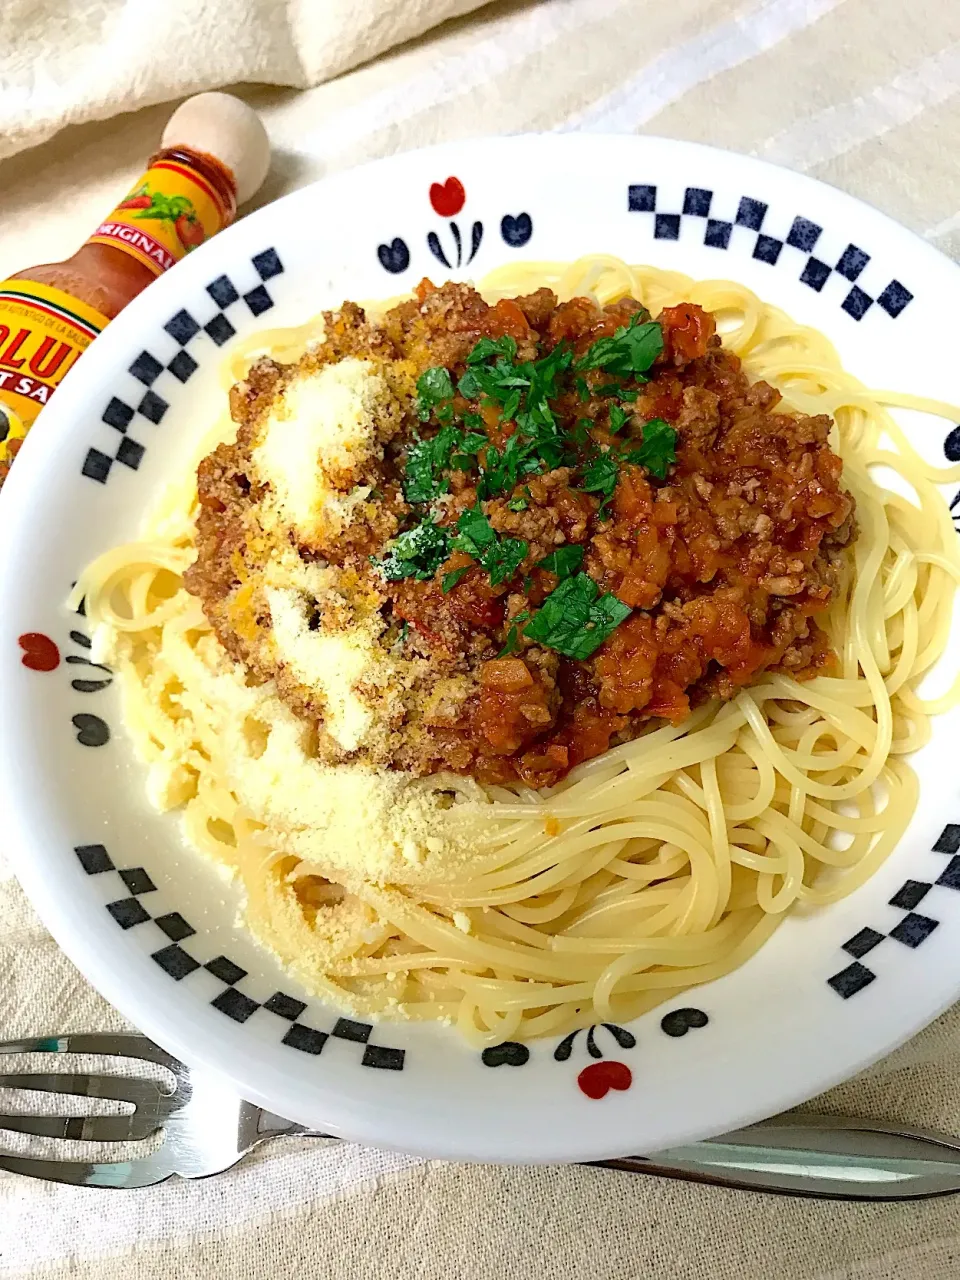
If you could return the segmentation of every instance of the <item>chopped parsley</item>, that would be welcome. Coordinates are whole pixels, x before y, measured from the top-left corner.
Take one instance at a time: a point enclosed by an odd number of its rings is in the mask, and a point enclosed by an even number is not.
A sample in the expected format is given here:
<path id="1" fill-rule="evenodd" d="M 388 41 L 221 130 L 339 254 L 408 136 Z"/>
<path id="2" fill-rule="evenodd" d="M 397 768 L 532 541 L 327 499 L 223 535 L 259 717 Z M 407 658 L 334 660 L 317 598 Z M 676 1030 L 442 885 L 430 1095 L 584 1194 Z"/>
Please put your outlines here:
<path id="1" fill-rule="evenodd" d="M 487 572 L 492 586 L 498 586 L 512 578 L 527 554 L 529 545 L 525 540 L 499 537 L 480 508 L 476 507 L 462 513 L 458 521 L 458 532 L 453 544 L 454 548 L 466 552 L 475 558 Z"/>
<path id="2" fill-rule="evenodd" d="M 505 643 L 496 657 L 500 658 L 510 656 L 517 651 L 520 634 L 520 624 L 530 618 L 529 610 L 525 610 L 515 615 L 509 628 Z"/>
<path id="3" fill-rule="evenodd" d="M 462 550 L 479 560 L 484 551 L 496 541 L 497 536 L 488 519 L 479 507 L 474 507 L 463 512 L 458 519 L 456 543 L 457 549 Z"/>
<path id="4" fill-rule="evenodd" d="M 528 542 L 517 539 L 501 539 L 496 546 L 487 553 L 481 562 L 489 574 L 491 586 L 496 586 L 508 581 L 514 576 L 528 551 Z"/>
<path id="5" fill-rule="evenodd" d="M 614 404 L 610 406 L 609 417 L 609 430 L 611 434 L 615 434 L 621 430 L 628 420 L 629 416 L 622 406 L 618 404 Z"/>
<path id="6" fill-rule="evenodd" d="M 466 432 L 456 444 L 457 452 L 450 454 L 450 468 L 458 470 L 470 470 L 475 463 L 477 453 L 488 444 L 488 438 L 484 432 Z"/>
<path id="7" fill-rule="evenodd" d="M 662 419 L 656 418 L 644 423 L 641 446 L 625 455 L 627 461 L 644 466 L 652 474 L 660 479 L 665 479 L 668 467 L 676 461 L 676 449 L 677 431 Z"/>
<path id="8" fill-rule="evenodd" d="M 417 380 L 417 413 L 420 420 L 426 422 L 434 415 L 441 424 L 450 421 L 453 413 L 452 404 L 454 389 L 449 371 L 441 366 L 427 369 Z"/>
<path id="9" fill-rule="evenodd" d="M 519 636 L 519 630 L 517 625 L 511 625 L 508 631 L 505 643 L 497 655 L 498 658 L 508 657 L 512 655 L 516 652 Z"/>
<path id="10" fill-rule="evenodd" d="M 590 434 L 605 423 L 610 434 L 627 436 L 638 386 L 664 347 L 660 327 L 641 312 L 611 335 L 596 340 L 576 362 L 570 345 L 560 343 L 537 360 L 517 361 L 518 342 L 510 336 L 479 339 L 468 355 L 460 378 L 443 366 L 428 368 L 416 382 L 416 413 L 421 422 L 430 424 L 425 438 L 413 441 L 404 461 L 403 492 L 408 503 L 425 507 L 451 490 L 451 472 L 472 472 L 478 505 L 462 513 L 455 529 L 437 524 L 435 510 L 396 538 L 384 556 L 372 561 L 386 581 L 434 578 L 453 550 L 465 552 L 485 570 L 493 587 L 510 582 L 529 554 L 528 541 L 499 535 L 481 508 L 484 501 L 504 494 L 509 511 L 527 511 L 531 501 L 524 479 L 564 466 L 578 469 L 580 489 L 600 497 L 599 518 L 604 520 L 617 485 L 619 468 L 626 462 L 638 464 L 662 480 L 676 457 L 676 431 L 660 418 L 645 423 L 641 437 L 610 450 L 598 449 Z M 539 563 L 561 581 L 530 624 L 529 637 L 571 656 L 591 653 L 624 616 L 625 607 L 611 595 L 603 595 L 582 570 L 584 547 L 571 544 L 555 549 Z M 567 429 L 552 406 L 575 390 L 583 401 L 605 396 L 608 409 L 605 415 L 583 416 Z M 465 566 L 442 575 L 441 589 L 448 594 L 473 566 Z M 507 640 L 507 653 L 518 643 L 517 619 Z M 457 394 L 472 402 L 466 413 L 454 408 Z M 488 433 L 498 420 L 501 431 L 493 444 Z"/>
<path id="11" fill-rule="evenodd" d="M 507 334 L 497 339 L 486 337 L 479 340 L 467 357 L 466 362 L 468 366 L 477 365 L 494 357 L 503 357 L 510 361 L 514 360 L 517 350 L 516 340 Z"/>
<path id="12" fill-rule="evenodd" d="M 591 418 L 583 417 L 577 420 L 570 434 L 572 441 L 580 451 L 585 451 L 588 447 L 590 440 L 589 434 L 595 424 Z"/>
<path id="13" fill-rule="evenodd" d="M 405 471 L 404 495 L 409 503 L 426 503 L 449 490 L 449 482 L 443 475 L 444 470 L 469 470 L 474 464 L 475 455 L 487 442 L 486 434 L 479 433 L 464 433 L 448 423 L 433 437 L 418 441 L 408 452 Z"/>
<path id="14" fill-rule="evenodd" d="M 446 425 L 432 438 L 418 441 L 408 452 L 405 471 L 404 495 L 409 503 L 426 503 L 449 489 L 449 481 L 442 478 L 442 469 L 449 464 L 451 452 L 460 438 L 460 434 L 454 426 Z"/>
<path id="15" fill-rule="evenodd" d="M 663 340 L 661 326 L 655 322 L 641 320 L 642 312 L 638 312 L 628 323 L 617 330 L 613 335 L 601 338 L 594 342 L 575 366 L 578 371 L 601 370 L 616 378 L 635 378 L 640 381 L 646 381 L 645 375 L 663 349 Z"/>
<path id="16" fill-rule="evenodd" d="M 499 339 L 481 338 L 467 357 L 467 370 L 459 380 L 458 389 L 463 396 L 471 400 L 485 399 L 501 406 L 503 419 L 511 420 L 518 410 L 523 391 L 529 382 L 522 365 L 514 365 L 517 348 L 516 341 L 507 335 Z"/>
<path id="17" fill-rule="evenodd" d="M 582 564 L 584 556 L 584 548 L 576 544 L 568 544 L 558 548 L 538 562 L 538 567 L 544 568 L 558 577 L 564 579 L 578 572 Z"/>
<path id="18" fill-rule="evenodd" d="M 602 384 L 593 388 L 592 395 L 603 398 L 615 398 L 629 402 L 635 401 L 640 393 L 639 388 L 629 388 L 617 381 Z M 641 381 L 647 381 L 643 377 Z"/>
<path id="19" fill-rule="evenodd" d="M 583 661 L 591 655 L 631 613 L 631 609 L 611 593 L 602 593 L 592 578 L 582 572 L 563 581 L 548 597 L 526 626 L 525 637 L 577 661 Z"/>
<path id="20" fill-rule="evenodd" d="M 560 344 L 539 360 L 515 363 L 517 347 L 514 339 L 506 336 L 499 339 L 480 339 L 467 358 L 467 370 L 459 380 L 458 391 L 467 398 L 498 407 L 502 422 L 516 422 L 516 429 L 501 448 L 492 445 L 486 452 L 479 489 L 480 498 L 493 497 L 511 490 L 521 476 L 555 468 L 568 456 L 569 446 L 550 403 L 560 394 L 559 379 L 572 365 L 572 350 Z"/>
<path id="21" fill-rule="evenodd" d="M 443 594 L 448 594 L 469 571 L 473 566 L 467 565 L 447 573 L 443 576 L 441 586 Z"/>
<path id="22" fill-rule="evenodd" d="M 399 535 L 385 556 L 379 560 L 371 556 L 371 562 L 387 581 L 398 581 L 409 577 L 422 581 L 433 577 L 439 568 L 448 557 L 451 549 L 451 536 L 449 531 L 427 518 L 411 529 Z"/>
<path id="23" fill-rule="evenodd" d="M 541 472 L 545 465 L 536 455 L 535 446 L 526 440 L 518 430 L 508 438 L 502 450 L 492 445 L 487 450 L 478 491 L 480 498 L 493 497 L 513 489 L 521 476 Z"/>
<path id="24" fill-rule="evenodd" d="M 580 488 L 587 492 L 602 494 L 602 500 L 597 515 L 602 518 L 605 514 L 615 490 L 619 474 L 619 456 L 612 451 L 600 451 L 583 469 Z"/>
<path id="25" fill-rule="evenodd" d="M 641 444 L 638 448 L 620 454 L 612 450 L 598 452 L 582 469 L 581 489 L 586 492 L 602 494 L 602 501 L 597 513 L 599 518 L 604 518 L 611 502 L 618 480 L 620 465 L 625 462 L 643 466 L 656 478 L 665 479 L 668 467 L 676 461 L 675 447 L 677 436 L 675 429 L 662 419 L 652 419 L 644 425 Z"/>

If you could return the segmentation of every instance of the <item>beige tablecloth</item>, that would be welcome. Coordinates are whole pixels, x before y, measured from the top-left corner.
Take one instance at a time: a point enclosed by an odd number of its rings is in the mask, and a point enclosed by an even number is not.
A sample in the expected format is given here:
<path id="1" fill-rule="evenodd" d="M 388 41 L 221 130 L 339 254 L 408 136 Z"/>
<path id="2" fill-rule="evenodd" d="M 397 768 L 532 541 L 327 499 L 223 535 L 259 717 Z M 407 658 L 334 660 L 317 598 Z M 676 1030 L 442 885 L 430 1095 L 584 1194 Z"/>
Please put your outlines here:
<path id="1" fill-rule="evenodd" d="M 480 9 L 331 82 L 305 92 L 255 88 L 241 91 L 263 111 L 279 152 L 265 199 L 355 162 L 423 144 L 486 133 L 562 128 L 644 131 L 733 147 L 809 172 L 861 196 L 960 258 L 960 2 L 954 0 L 583 0 L 509 0 Z M 563 1280 L 659 1279 L 786 1280 L 952 1280 L 960 1274 L 960 1221 L 954 1201 L 869 1208 L 749 1196 L 581 1168 L 499 1169 L 431 1163 L 353 1148 L 277 1143 L 216 1180 L 120 1194 L 59 1188 L 0 1174 L 0 1277 L 75 1277 L 79 1280 L 242 1280 L 323 1276 L 355 1280 L 548 1275 Z M 161 106 L 67 131 L 0 164 L 0 272 L 68 254 L 138 172 L 170 108 Z M 0 860 L 0 1037 L 119 1026 L 119 1020 L 60 955 Z M 881 1065 L 822 1099 L 826 1106 L 960 1131 L 960 1014 L 956 1009 Z M 405 6 L 382 0 L 394 27 L 373 25 L 341 67 L 411 32 L 396 19 Z M 22 92 L 30 74 L 10 82 L 0 39 L 0 122 L 14 119 L 8 92 Z M 12 13 L 39 22 L 45 6 L 32 0 L 3 0 L 0 33 Z M 47 11 L 118 10 L 118 3 L 48 0 Z M 250 0 L 207 0 L 204 14 L 264 8 Z M 265 54 L 262 72 L 244 65 L 239 78 L 289 80 Z M 416 22 L 475 6 L 420 3 Z M 377 4 L 331 5 L 343 14 L 376 12 Z M 311 4 L 275 6 L 301 20 Z M 49 88 L 62 109 L 67 79 Z M 183 0 L 152 12 L 191 12 Z"/>

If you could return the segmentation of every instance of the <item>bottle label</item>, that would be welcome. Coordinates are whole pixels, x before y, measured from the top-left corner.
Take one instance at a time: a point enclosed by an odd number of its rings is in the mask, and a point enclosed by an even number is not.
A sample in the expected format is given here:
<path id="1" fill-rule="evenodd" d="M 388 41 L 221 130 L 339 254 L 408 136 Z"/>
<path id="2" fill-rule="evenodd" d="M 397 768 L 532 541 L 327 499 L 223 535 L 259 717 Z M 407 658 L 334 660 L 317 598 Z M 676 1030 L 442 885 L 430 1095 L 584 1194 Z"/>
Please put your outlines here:
<path id="1" fill-rule="evenodd" d="M 211 185 L 196 171 L 177 161 L 163 159 L 154 163 L 137 184 L 90 238 L 89 243 L 105 244 L 125 251 L 148 267 L 158 276 L 225 226 L 228 216 L 221 200 Z"/>
<path id="2" fill-rule="evenodd" d="M 109 322 L 107 317 L 61 290 L 27 280 L 0 281 L 0 464 L 9 463 L 23 437 L 70 368 Z"/>

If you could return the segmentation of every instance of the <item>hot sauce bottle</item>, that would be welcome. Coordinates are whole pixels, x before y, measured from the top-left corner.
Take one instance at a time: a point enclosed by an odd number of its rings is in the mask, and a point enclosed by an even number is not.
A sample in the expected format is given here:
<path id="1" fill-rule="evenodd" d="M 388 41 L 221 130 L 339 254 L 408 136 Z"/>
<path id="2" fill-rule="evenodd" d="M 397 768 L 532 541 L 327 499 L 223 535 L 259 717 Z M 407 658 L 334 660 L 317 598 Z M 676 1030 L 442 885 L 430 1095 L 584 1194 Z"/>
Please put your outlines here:
<path id="1" fill-rule="evenodd" d="M 162 136 L 161 147 L 132 189 L 73 256 L 64 261 L 27 268 L 0 282 L 0 486 L 27 431 L 71 367 L 105 326 L 154 279 L 235 219 L 237 205 L 250 198 L 260 186 L 269 167 L 270 149 L 266 132 L 257 114 L 238 98 L 222 93 L 203 93 L 184 102 L 172 116 Z"/>

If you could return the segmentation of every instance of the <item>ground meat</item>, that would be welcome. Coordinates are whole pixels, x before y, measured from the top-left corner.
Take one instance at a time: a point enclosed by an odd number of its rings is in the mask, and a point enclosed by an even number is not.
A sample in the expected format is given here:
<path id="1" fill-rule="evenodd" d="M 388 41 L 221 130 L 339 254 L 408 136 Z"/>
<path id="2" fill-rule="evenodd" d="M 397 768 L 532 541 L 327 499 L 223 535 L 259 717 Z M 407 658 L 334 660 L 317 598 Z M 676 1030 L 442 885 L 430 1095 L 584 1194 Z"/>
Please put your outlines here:
<path id="1" fill-rule="evenodd" d="M 842 486 L 842 461 L 829 449 L 830 418 L 785 413 L 775 388 L 747 380 L 736 357 L 721 347 L 710 314 L 683 303 L 659 315 L 664 347 L 646 377 L 614 385 L 606 373 L 567 374 L 556 387 L 551 406 L 566 435 L 569 457 L 524 473 L 504 492 L 483 496 L 483 470 L 508 449 L 519 427 L 482 396 L 470 401 L 456 390 L 450 407 L 458 422 L 473 413 L 489 443 L 447 477 L 430 510 L 437 525 L 453 532 L 462 513 L 480 509 L 499 538 L 523 544 L 522 558 L 508 578 L 496 582 L 470 551 L 454 547 L 432 575 L 386 580 L 379 566 L 399 530 L 415 526 L 425 513 L 404 499 L 405 466 L 413 443 L 441 429 L 418 419 L 413 401 L 402 406 L 405 426 L 386 448 L 369 480 L 375 496 L 322 558 L 380 602 L 385 640 L 420 665 L 383 764 L 422 773 L 451 768 L 490 782 L 554 783 L 576 764 L 637 735 L 653 717 L 680 723 L 705 698 L 729 698 L 767 669 L 806 679 L 834 661 L 818 622 L 843 574 L 855 528 L 853 500 Z M 198 560 L 186 577 L 226 648 L 258 679 L 273 678 L 296 713 L 323 726 L 323 701 L 297 683 L 271 654 L 269 613 L 256 582 L 265 556 L 293 551 L 307 562 L 318 560 L 316 548 L 265 546 L 257 514 L 265 493 L 249 457 L 254 432 L 292 370 L 263 360 L 231 394 L 231 411 L 239 426 L 236 444 L 221 445 L 199 466 Z M 649 317 L 629 297 L 604 310 L 585 297 L 560 304 L 548 289 L 490 306 L 469 286 L 424 284 L 376 325 L 351 303 L 326 318 L 326 340 L 308 357 L 313 369 L 349 355 L 381 362 L 407 362 L 416 374 L 442 365 L 456 387 L 480 338 L 499 340 L 517 363 L 539 360 L 563 343 L 579 360 L 596 342 Z M 594 652 L 577 660 L 525 636 L 524 624 L 558 586 L 561 579 L 541 562 L 556 549 L 574 546 L 582 552 L 581 571 L 631 611 Z M 656 418 L 676 431 L 675 460 L 661 476 L 629 454 Z M 586 484 L 585 467 L 616 456 L 615 486 L 605 495 Z M 623 423 L 614 423 L 610 404 L 622 393 Z"/>

